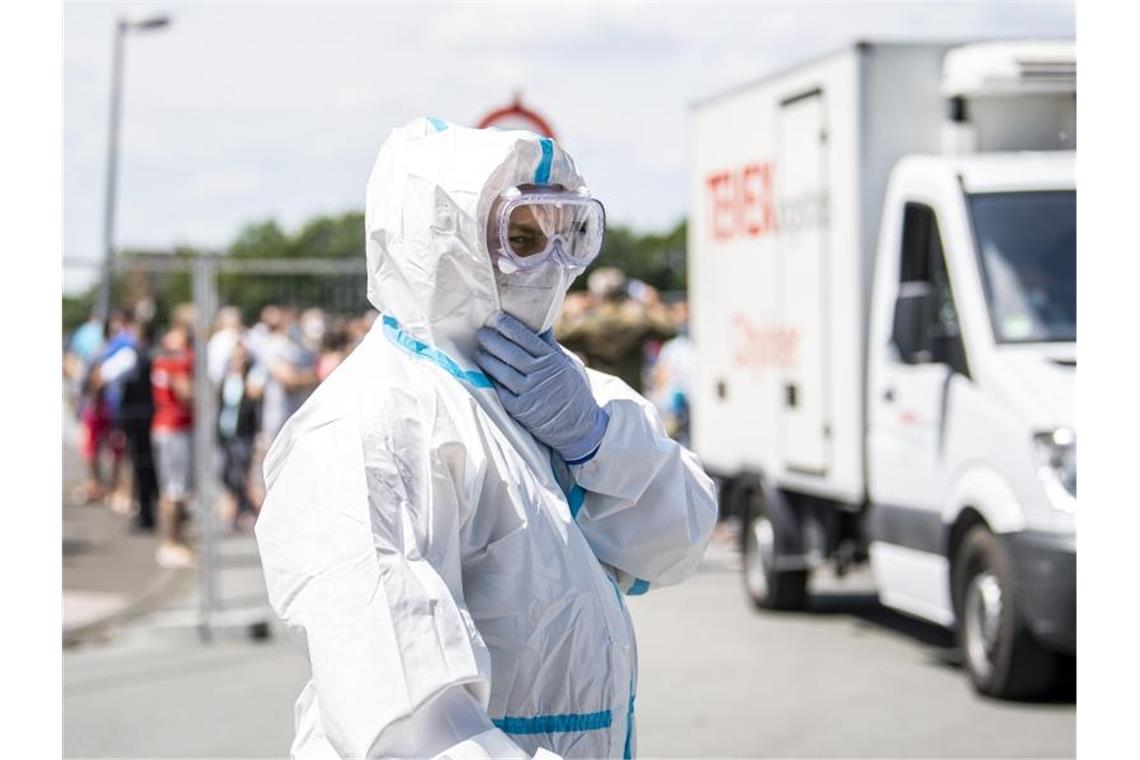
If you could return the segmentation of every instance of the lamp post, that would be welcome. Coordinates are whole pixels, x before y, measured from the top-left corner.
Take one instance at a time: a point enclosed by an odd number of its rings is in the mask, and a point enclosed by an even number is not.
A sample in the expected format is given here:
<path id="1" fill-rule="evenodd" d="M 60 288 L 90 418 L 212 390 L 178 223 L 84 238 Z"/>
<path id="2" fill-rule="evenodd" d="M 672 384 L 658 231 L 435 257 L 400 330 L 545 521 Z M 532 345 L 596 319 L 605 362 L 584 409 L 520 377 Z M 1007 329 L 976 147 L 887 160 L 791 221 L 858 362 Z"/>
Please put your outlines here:
<path id="1" fill-rule="evenodd" d="M 122 95 L 122 75 L 125 37 L 129 30 L 148 31 L 164 28 L 171 22 L 168 16 L 159 15 L 142 18 L 120 18 L 116 21 L 113 44 L 113 59 L 109 132 L 107 158 L 103 234 L 104 260 L 96 311 L 100 319 L 105 321 L 110 311 L 110 293 L 114 251 L 114 231 L 118 154 L 118 140 Z"/>

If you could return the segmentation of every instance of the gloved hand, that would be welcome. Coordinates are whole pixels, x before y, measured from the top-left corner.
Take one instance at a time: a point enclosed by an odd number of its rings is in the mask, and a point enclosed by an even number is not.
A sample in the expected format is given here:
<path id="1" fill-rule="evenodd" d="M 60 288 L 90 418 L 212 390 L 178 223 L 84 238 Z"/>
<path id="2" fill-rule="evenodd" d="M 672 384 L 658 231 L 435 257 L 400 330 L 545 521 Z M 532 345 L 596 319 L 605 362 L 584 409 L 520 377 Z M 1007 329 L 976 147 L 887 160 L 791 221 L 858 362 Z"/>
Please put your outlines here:
<path id="1" fill-rule="evenodd" d="M 597 403 L 587 382 L 571 359 L 559 348 L 550 331 L 539 336 L 512 316 L 504 313 L 496 317 L 492 327 L 481 328 L 476 335 L 480 348 L 474 355 L 474 361 L 493 381 L 495 390 L 507 412 L 537 439 L 557 451 L 568 464 L 579 464 L 589 459 L 598 449 L 610 417 Z"/>

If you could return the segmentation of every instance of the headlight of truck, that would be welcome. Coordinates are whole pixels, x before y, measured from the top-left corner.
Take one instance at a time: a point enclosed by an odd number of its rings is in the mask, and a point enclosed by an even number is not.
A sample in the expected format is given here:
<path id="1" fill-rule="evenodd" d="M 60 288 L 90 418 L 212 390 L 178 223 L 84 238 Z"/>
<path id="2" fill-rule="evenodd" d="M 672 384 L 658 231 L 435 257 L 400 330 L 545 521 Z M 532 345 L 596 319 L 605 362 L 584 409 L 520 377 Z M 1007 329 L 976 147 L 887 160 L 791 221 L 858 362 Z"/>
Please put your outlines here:
<path id="1" fill-rule="evenodd" d="M 1038 475 L 1052 503 L 1058 508 L 1073 511 L 1076 505 L 1077 477 L 1075 433 L 1070 429 L 1060 428 L 1050 432 L 1037 434 L 1034 438 L 1034 451 Z"/>

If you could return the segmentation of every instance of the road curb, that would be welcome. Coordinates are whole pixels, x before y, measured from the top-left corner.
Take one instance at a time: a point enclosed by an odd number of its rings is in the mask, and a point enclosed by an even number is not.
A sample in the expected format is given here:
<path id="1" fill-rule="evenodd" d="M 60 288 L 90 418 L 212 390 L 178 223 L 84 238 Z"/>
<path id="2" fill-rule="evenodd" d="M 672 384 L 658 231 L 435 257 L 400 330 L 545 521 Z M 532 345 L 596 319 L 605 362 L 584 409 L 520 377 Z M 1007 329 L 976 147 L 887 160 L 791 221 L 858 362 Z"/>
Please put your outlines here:
<path id="1" fill-rule="evenodd" d="M 191 568 L 178 568 L 176 569 L 162 569 L 155 581 L 142 592 L 112 611 L 94 620 L 90 620 L 78 625 L 64 626 L 62 632 L 62 644 L 64 648 L 72 648 L 91 641 L 104 640 L 117 627 L 157 609 L 161 603 L 182 591 L 192 588 L 192 583 L 197 573 Z"/>

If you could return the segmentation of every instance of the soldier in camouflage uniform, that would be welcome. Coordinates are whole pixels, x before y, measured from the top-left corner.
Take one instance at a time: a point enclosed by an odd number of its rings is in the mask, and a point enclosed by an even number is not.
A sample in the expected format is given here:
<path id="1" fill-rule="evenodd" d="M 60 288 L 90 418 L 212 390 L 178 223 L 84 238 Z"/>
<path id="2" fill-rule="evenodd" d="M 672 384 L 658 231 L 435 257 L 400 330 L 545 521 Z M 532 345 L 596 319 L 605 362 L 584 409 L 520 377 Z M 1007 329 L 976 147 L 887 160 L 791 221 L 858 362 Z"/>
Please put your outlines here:
<path id="1" fill-rule="evenodd" d="M 643 385 L 644 345 L 655 340 L 665 341 L 675 336 L 676 331 L 663 308 L 648 306 L 628 295 L 625 275 L 614 267 L 596 269 L 587 280 L 592 304 L 587 308 L 567 311 L 555 326 L 555 337 L 564 347 L 577 353 L 589 367 L 618 376 L 640 394 Z"/>

